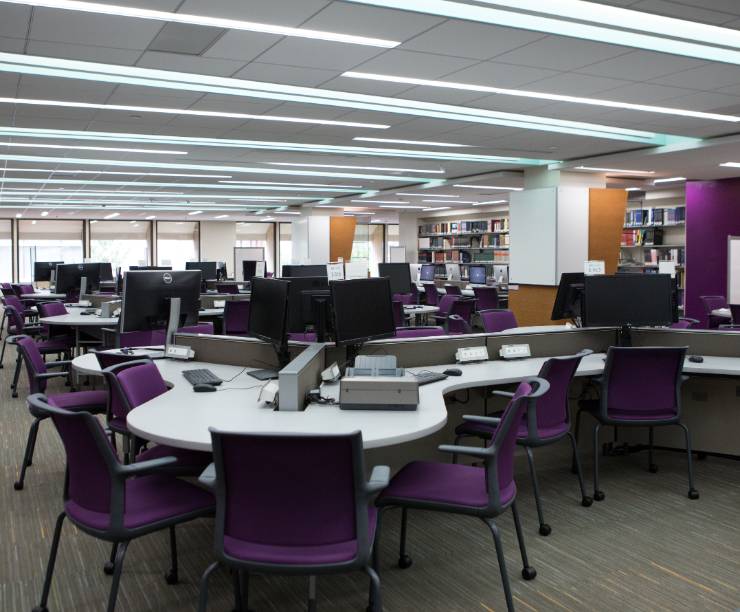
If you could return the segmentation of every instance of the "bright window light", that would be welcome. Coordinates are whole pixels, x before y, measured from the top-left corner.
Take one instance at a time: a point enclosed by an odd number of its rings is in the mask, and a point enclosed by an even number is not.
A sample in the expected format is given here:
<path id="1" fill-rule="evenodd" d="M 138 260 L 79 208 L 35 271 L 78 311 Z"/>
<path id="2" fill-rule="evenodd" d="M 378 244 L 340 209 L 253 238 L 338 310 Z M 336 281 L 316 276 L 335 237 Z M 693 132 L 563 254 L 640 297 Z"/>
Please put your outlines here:
<path id="1" fill-rule="evenodd" d="M 685 40 L 635 32 L 643 29 L 641 24 L 649 22 L 647 17 L 659 17 L 642 12 L 630 11 L 634 16 L 627 27 L 632 31 L 574 22 L 565 20 L 444 0 L 345 0 L 354 3 L 424 13 L 439 16 L 576 38 L 726 63 L 740 64 L 740 51 L 714 46 L 716 42 L 729 46 L 737 46 L 738 31 L 725 28 L 715 28 L 712 34 L 700 33 L 689 27 L 700 25 L 680 20 L 672 20 L 671 26 L 662 26 L 658 32 L 689 39 Z M 560 1 L 546 3 L 536 0 L 521 2 L 517 0 L 481 0 L 490 4 L 496 4 L 523 9 L 527 6 L 534 6 L 533 12 L 560 16 Z M 594 11 L 600 11 L 605 7 L 599 4 L 583 2 L 595 8 L 591 12 L 578 9 L 574 13 L 579 21 L 596 21 L 616 26 L 609 17 L 594 18 Z M 713 44 L 697 44 L 692 40 L 705 40 Z M 652 25 L 644 30 L 650 32 L 656 27 Z M 563 12 L 563 16 L 574 8 L 570 7 Z"/>
<path id="2" fill-rule="evenodd" d="M 49 215 L 49 212 L 47 211 L 43 211 L 42 213 L 41 211 L 41 216 L 45 217 Z"/>
<path id="3" fill-rule="evenodd" d="M 373 142 L 384 143 L 403 144 L 425 146 L 446 147 L 456 148 L 469 147 L 472 145 L 430 141 L 422 141 L 398 139 L 388 139 L 368 137 L 356 137 L 352 139 L 356 141 Z"/>
<path id="4" fill-rule="evenodd" d="M 196 211 L 192 211 L 188 213 L 189 216 L 193 216 L 197 215 L 202 214 L 203 211 L 202 210 L 198 210 Z"/>
<path id="5" fill-rule="evenodd" d="M 734 122 L 740 121 L 740 116 L 696 111 L 678 108 L 639 104 L 604 99 L 574 96 L 535 91 L 503 88 L 483 85 L 447 81 L 433 80 L 382 74 L 349 71 L 340 75 L 349 78 L 441 88 L 505 95 L 579 104 L 680 116 L 701 119 Z"/>
<path id="6" fill-rule="evenodd" d="M 638 170 L 632 170 L 595 167 L 579 166 L 575 168 L 577 170 L 616 173 L 644 175 L 651 175 L 656 173 L 654 171 Z"/>
<path id="7" fill-rule="evenodd" d="M 525 189 L 522 187 L 500 186 L 484 185 L 477 185 L 455 184 L 454 187 L 459 188 L 471 189 L 486 190 L 518 191 L 522 191 Z"/>
<path id="8" fill-rule="evenodd" d="M 447 171 L 443 169 L 415 169 L 387 167 L 365 166 L 340 165 L 330 164 L 295 163 L 278 162 L 264 162 L 270 165 L 292 167 L 304 167 L 323 168 L 378 171 L 387 172 L 411 172 L 419 174 L 443 174 Z"/>
<path id="9" fill-rule="evenodd" d="M 25 148 L 60 149 L 69 150 L 80 150 L 95 151 L 118 152 L 133 153 L 156 154 L 181 155 L 187 155 L 187 151 L 126 148 L 106 147 L 75 145 L 39 144 L 40 143 L 17 142 L 7 143 L 9 142 L 0 142 L 0 146 L 6 147 Z"/>
<path id="10" fill-rule="evenodd" d="M 111 219 L 120 216 L 120 213 L 116 212 L 114 212 L 110 214 L 105 216 L 104 219 Z"/>
<path id="11" fill-rule="evenodd" d="M 67 10 L 175 23 L 180 23 L 226 29 L 265 33 L 281 36 L 298 37 L 319 40 L 386 48 L 392 48 L 398 46 L 400 42 L 382 39 L 326 31 L 298 28 L 201 15 L 162 11 L 98 3 L 69 0 L 1 0 L 7 3 Z"/>
<path id="12" fill-rule="evenodd" d="M 155 113 L 218 118 L 233 118 L 237 119 L 319 125 L 329 126 L 374 129 L 388 129 L 390 125 L 382 124 L 306 118 L 286 116 L 266 115 L 187 109 L 141 106 L 89 103 L 85 102 L 39 99 L 0 97 L 0 103 L 7 104 L 73 108 L 94 109 L 142 113 Z"/>
<path id="13" fill-rule="evenodd" d="M 670 177 L 668 178 L 656 179 L 652 182 L 655 184 L 667 183 L 678 182 L 687 181 L 686 177 Z"/>

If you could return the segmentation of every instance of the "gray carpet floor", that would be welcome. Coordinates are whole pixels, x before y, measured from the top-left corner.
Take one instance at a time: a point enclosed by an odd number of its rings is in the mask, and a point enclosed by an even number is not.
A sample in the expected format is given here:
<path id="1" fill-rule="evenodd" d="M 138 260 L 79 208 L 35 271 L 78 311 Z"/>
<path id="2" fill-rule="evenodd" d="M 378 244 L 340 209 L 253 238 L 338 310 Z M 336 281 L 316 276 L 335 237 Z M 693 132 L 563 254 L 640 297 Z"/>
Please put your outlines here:
<path id="1" fill-rule="evenodd" d="M 567 443 L 536 451 L 547 520 L 554 530 L 549 537 L 538 536 L 536 514 L 524 456 L 518 452 L 517 473 L 520 506 L 530 558 L 539 575 L 529 583 L 520 578 L 521 567 L 510 513 L 499 518 L 516 607 L 522 611 L 567 610 L 626 610 L 659 611 L 735 610 L 740 608 L 740 462 L 715 458 L 695 462 L 700 501 L 688 501 L 684 454 L 657 452 L 658 474 L 647 473 L 645 454 L 607 458 L 602 462 L 602 485 L 607 499 L 588 508 L 581 507 L 576 478 L 570 473 Z M 51 423 L 42 423 L 36 454 L 23 491 L 13 491 L 31 418 L 23 400 L 28 385 L 24 375 L 20 382 L 21 399 L 12 400 L 9 389 L 15 354 L 9 350 L 0 379 L 0 610 L 10 612 L 28 611 L 38 603 L 55 517 L 61 509 L 65 454 Z M 387 513 L 381 545 L 381 575 L 385 609 L 389 612 L 414 611 L 498 611 L 506 609 L 491 536 L 483 524 L 473 519 L 423 512 L 410 513 L 409 552 L 415 560 L 411 568 L 401 571 L 396 565 L 400 512 Z M 164 532 L 134 541 L 128 551 L 116 610 L 170 612 L 196 609 L 199 577 L 212 559 L 212 521 L 201 520 L 179 528 L 180 585 L 168 586 L 162 578 L 169 564 L 168 538 Z M 111 578 L 101 572 L 110 547 L 80 532 L 67 522 L 63 533 L 49 605 L 51 611 L 105 610 Z M 251 582 L 250 607 L 261 612 L 304 610 L 308 579 L 300 577 L 255 576 Z M 320 577 L 318 583 L 319 610 L 336 612 L 365 609 L 368 583 L 363 574 Z M 230 610 L 233 605 L 230 576 L 222 570 L 211 581 L 210 610 Z M 587 485 L 590 481 L 590 457 L 585 453 Z"/>

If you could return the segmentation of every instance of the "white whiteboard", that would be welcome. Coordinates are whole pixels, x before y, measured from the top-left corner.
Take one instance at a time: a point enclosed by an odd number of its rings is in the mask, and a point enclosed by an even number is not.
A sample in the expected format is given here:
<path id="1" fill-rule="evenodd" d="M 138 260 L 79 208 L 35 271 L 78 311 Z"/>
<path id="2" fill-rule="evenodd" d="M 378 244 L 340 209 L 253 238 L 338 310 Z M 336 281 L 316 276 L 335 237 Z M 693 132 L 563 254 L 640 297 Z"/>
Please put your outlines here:
<path id="1" fill-rule="evenodd" d="M 242 261 L 264 261 L 264 249 L 261 247 L 234 247 L 234 278 L 238 281 L 244 281 Z"/>
<path id="2" fill-rule="evenodd" d="M 389 246 L 389 255 L 390 263 L 406 263 L 406 250 L 405 246 Z"/>
<path id="3" fill-rule="evenodd" d="M 728 236 L 728 255 L 727 266 L 728 270 L 727 293 L 728 303 L 734 305 L 740 304 L 740 236 Z"/>

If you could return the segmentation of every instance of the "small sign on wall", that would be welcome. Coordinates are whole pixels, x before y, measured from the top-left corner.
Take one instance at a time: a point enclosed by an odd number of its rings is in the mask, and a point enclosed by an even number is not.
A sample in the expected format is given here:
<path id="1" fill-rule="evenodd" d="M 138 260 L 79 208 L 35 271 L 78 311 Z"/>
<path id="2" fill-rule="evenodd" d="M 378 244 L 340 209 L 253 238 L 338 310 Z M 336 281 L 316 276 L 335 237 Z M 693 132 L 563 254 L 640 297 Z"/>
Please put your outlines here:
<path id="1" fill-rule="evenodd" d="M 584 262 L 584 274 L 588 276 L 593 275 L 605 275 L 605 262 L 602 260 L 590 260 Z"/>

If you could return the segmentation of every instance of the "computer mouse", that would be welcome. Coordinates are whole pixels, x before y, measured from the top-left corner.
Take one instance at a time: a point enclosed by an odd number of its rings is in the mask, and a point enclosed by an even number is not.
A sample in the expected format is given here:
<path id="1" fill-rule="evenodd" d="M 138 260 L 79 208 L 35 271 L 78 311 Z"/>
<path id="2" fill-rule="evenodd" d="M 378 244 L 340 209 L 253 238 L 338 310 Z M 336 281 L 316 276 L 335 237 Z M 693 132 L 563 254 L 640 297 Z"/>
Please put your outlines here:
<path id="1" fill-rule="evenodd" d="M 702 356 L 692 355 L 693 356 L 689 356 L 688 360 L 693 363 L 703 363 L 704 360 Z"/>
<path id="2" fill-rule="evenodd" d="M 216 387 L 212 385 L 203 383 L 200 383 L 193 386 L 194 392 L 213 392 L 218 391 Z"/>
<path id="3" fill-rule="evenodd" d="M 461 376 L 463 371 L 457 368 L 451 368 L 443 371 L 444 374 L 450 376 Z"/>

